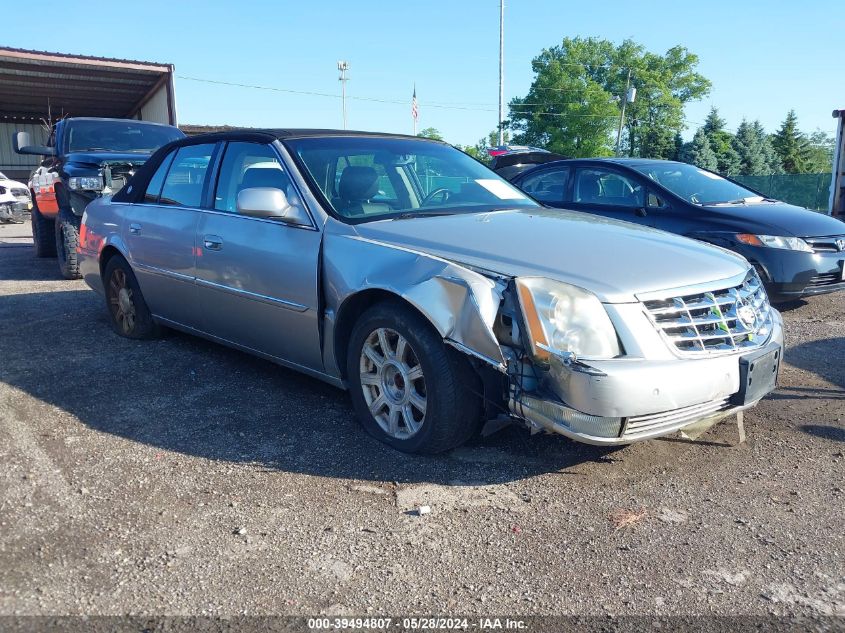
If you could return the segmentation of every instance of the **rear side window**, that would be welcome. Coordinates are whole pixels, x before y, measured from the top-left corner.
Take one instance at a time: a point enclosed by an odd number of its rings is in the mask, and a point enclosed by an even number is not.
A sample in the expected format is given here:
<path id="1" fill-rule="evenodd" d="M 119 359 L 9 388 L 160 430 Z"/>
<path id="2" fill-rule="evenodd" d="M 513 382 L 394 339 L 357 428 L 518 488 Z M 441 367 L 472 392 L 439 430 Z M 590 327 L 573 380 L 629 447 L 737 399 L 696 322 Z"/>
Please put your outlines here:
<path id="1" fill-rule="evenodd" d="M 158 201 L 166 175 L 176 153 L 176 151 L 172 151 L 167 155 L 149 181 L 144 198 L 144 202 L 149 203 L 155 203 Z"/>
<path id="2" fill-rule="evenodd" d="M 522 182 L 521 189 L 537 200 L 551 204 L 563 202 L 569 178 L 570 169 L 568 167 L 544 170 L 526 177 Z"/>
<path id="3" fill-rule="evenodd" d="M 204 187 L 215 144 L 203 144 L 183 147 L 178 150 L 165 179 L 158 204 L 191 207 L 197 207 L 201 206 Z"/>

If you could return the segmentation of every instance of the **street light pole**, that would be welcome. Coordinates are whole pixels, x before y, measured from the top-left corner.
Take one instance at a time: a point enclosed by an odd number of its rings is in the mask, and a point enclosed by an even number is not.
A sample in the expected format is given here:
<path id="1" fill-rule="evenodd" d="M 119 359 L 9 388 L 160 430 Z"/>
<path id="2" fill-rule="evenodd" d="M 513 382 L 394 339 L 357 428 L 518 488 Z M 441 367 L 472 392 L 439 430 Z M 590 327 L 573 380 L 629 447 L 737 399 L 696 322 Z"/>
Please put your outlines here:
<path id="1" fill-rule="evenodd" d="M 499 111 L 498 134 L 498 145 L 504 145 L 504 130 L 503 126 L 504 116 L 504 0 L 500 0 L 499 58 Z"/>
<path id="2" fill-rule="evenodd" d="M 342 104 L 343 130 L 347 129 L 347 119 L 346 96 L 346 83 L 348 79 L 345 73 L 349 70 L 349 65 L 347 61 L 337 61 L 337 67 L 340 72 L 339 81 L 341 82 L 342 90 Z"/>
<path id="3" fill-rule="evenodd" d="M 620 156 L 621 144 L 621 136 L 624 123 L 625 110 L 629 99 L 629 95 L 631 88 L 631 71 L 629 67 L 628 72 L 625 93 L 622 100 L 622 106 L 616 142 L 616 157 Z"/>

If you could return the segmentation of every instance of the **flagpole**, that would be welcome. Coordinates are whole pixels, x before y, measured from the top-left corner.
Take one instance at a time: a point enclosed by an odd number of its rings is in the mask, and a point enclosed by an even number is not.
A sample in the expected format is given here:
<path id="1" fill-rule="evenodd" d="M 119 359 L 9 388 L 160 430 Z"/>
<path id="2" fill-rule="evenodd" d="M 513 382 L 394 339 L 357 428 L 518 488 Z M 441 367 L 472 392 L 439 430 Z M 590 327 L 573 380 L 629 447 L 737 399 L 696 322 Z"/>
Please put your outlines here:
<path id="1" fill-rule="evenodd" d="M 411 110 L 413 122 L 413 135 L 417 136 L 418 110 L 418 105 L 416 95 L 416 89 L 414 84 L 412 100 L 412 106 Z"/>

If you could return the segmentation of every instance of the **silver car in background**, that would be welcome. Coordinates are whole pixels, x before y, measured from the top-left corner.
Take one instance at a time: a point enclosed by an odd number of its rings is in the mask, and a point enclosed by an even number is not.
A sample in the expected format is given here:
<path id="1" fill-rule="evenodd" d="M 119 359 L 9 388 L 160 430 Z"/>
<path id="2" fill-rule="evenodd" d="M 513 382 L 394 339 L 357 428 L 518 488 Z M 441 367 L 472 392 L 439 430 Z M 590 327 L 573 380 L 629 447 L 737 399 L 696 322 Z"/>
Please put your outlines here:
<path id="1" fill-rule="evenodd" d="M 725 250 L 648 228 L 585 214 L 543 208 L 473 159 L 444 143 L 412 137 L 320 130 L 235 131 L 183 139 L 162 147 L 121 192 L 90 203 L 83 219 L 80 255 L 85 282 L 103 295 L 116 332 L 131 338 L 149 338 L 161 324 L 229 345 L 349 389 L 356 412 L 368 431 L 401 451 L 433 453 L 456 447 L 478 431 L 483 421 L 505 416 L 531 427 L 593 444 L 624 444 L 710 423 L 753 405 L 774 388 L 782 351 L 782 321 L 746 260 Z"/>

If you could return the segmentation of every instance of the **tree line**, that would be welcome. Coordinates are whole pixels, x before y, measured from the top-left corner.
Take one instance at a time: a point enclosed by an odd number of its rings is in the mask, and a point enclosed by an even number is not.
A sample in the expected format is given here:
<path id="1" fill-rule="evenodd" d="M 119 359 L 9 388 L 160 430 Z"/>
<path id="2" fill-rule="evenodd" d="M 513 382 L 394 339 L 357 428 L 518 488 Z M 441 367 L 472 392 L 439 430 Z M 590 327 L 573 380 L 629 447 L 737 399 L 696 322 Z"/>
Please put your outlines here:
<path id="1" fill-rule="evenodd" d="M 648 51 L 630 38 L 617 45 L 603 38 L 563 38 L 562 44 L 544 50 L 531 61 L 534 77 L 527 95 L 510 100 L 508 120 L 503 124 L 506 139 L 515 144 L 538 146 L 569 157 L 597 157 L 615 155 L 618 144 L 621 155 L 628 156 L 680 160 L 729 175 L 756 175 L 786 173 L 822 173 L 830 170 L 834 143 L 833 138 L 821 130 L 808 134 L 800 132 L 795 112 L 791 110 L 776 133 L 769 134 L 759 121 L 744 120 L 733 133 L 714 107 L 689 142 L 683 142 L 682 133 L 689 126 L 684 116 L 685 104 L 707 97 L 712 87 L 711 81 L 698 72 L 699 57 L 682 46 L 672 47 L 662 55 Z M 498 129 L 473 146 L 459 148 L 482 160 L 486 158 L 486 148 L 497 143 Z M 637 90 L 633 102 L 626 99 L 630 88 Z M 430 128 L 420 134 L 440 136 L 435 129 Z M 624 124 L 619 128 L 623 104 L 625 109 Z"/>

